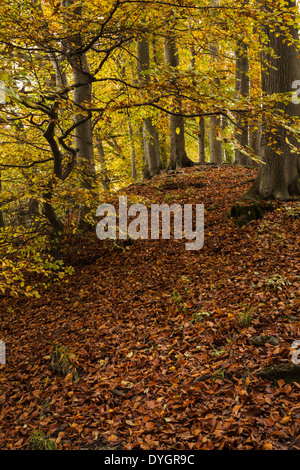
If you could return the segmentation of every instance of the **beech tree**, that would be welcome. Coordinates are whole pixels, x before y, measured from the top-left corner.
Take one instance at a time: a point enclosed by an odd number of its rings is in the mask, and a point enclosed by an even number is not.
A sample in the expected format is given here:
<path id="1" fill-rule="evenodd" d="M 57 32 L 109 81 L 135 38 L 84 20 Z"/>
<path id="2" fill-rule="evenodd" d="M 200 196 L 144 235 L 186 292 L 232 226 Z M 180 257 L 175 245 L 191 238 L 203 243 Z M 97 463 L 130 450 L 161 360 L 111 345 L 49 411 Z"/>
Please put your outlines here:
<path id="1" fill-rule="evenodd" d="M 209 134 L 210 161 L 211 163 L 222 164 L 222 142 L 220 138 L 221 120 L 221 115 L 214 113 L 209 118 L 210 123 Z M 218 47 L 214 42 L 210 46 L 210 51 L 212 63 L 212 68 L 215 63 L 219 61 L 218 52 Z M 212 90 L 215 94 L 220 86 L 220 80 L 218 77 L 213 80 L 212 85 Z"/>
<path id="2" fill-rule="evenodd" d="M 210 151 L 211 161 L 222 163 L 222 147 L 226 150 L 226 162 L 231 160 L 237 143 L 253 158 L 257 155 L 262 159 L 257 178 L 246 197 L 286 198 L 299 194 L 299 178 L 298 133 L 299 106 L 291 100 L 293 82 L 299 80 L 298 38 L 296 18 L 298 9 L 295 1 L 221 0 L 217 2 L 183 0 L 179 2 L 101 0 L 76 2 L 72 0 L 12 0 L 0 3 L 0 80 L 6 84 L 6 102 L 0 106 L 0 172 L 1 176 L 0 209 L 0 248 L 5 246 L 5 255 L 30 256 L 35 270 L 42 270 L 49 252 L 59 260 L 64 239 L 93 224 L 97 199 L 109 191 L 119 189 L 138 179 L 158 174 L 161 170 L 161 159 L 168 169 L 188 167 L 199 161 L 203 162 Z M 242 136 L 238 139 L 235 129 L 240 129 L 249 128 L 250 138 Z M 23 253 L 8 239 L 28 244 Z M 213 130 L 210 149 L 206 145 L 210 120 Z M 248 79 L 248 66 L 250 81 L 250 97 L 243 91 Z M 15 268 L 11 261 L 9 268 L 13 278 Z M 247 68 L 241 63 L 247 52 Z M 262 63 L 261 80 L 257 57 Z M 241 86 L 237 97 L 235 86 L 238 82 Z M 212 52 L 211 45 L 217 46 L 217 52 Z M 235 77 L 235 64 L 240 76 Z"/>
<path id="3" fill-rule="evenodd" d="M 258 175 L 252 186 L 245 196 L 248 198 L 262 198 L 287 199 L 300 193 L 299 181 L 300 173 L 299 140 L 299 133 L 297 139 L 297 121 L 300 116 L 300 104 L 295 104 L 291 95 L 292 85 L 300 76 L 299 45 L 299 38 L 296 18 L 298 9 L 295 0 L 289 0 L 283 4 L 271 0 L 259 3 L 261 10 L 267 19 L 266 24 L 261 29 L 262 42 L 264 46 L 262 53 L 262 90 L 268 99 L 265 105 L 265 110 L 263 122 L 262 145 L 262 158 L 264 163 L 259 166 Z M 274 116 L 278 117 L 276 123 Z"/>
<path id="4" fill-rule="evenodd" d="M 240 95 L 243 99 L 249 97 L 249 78 L 248 74 L 249 70 L 248 51 L 248 47 L 245 41 L 245 37 L 237 41 L 237 47 L 235 52 L 236 58 L 235 83 L 235 89 L 237 97 Z M 236 134 L 236 138 L 240 145 L 244 151 L 239 148 L 235 149 L 235 163 L 245 166 L 249 165 L 249 159 L 246 153 L 246 149 L 249 143 L 248 140 L 248 123 L 247 116 L 240 115 L 238 121 L 238 127 Z"/>
<path id="5" fill-rule="evenodd" d="M 89 189 L 92 187 L 95 181 L 95 169 L 93 139 L 92 120 L 92 115 L 89 109 L 92 102 L 92 83 L 94 79 L 91 75 L 84 43 L 80 31 L 73 35 L 73 31 L 66 31 L 66 36 L 62 41 L 62 50 L 68 59 L 72 70 L 73 85 L 73 100 L 75 108 L 75 114 L 74 118 L 75 128 L 75 141 L 77 149 L 77 160 L 80 170 L 82 187 Z M 74 0 L 63 0 L 62 5 L 64 9 L 63 15 L 66 19 L 66 24 L 68 24 L 68 11 L 71 7 L 72 20 L 74 18 L 79 20 L 82 16 L 82 7 L 77 5 L 74 7 Z"/>
<path id="6" fill-rule="evenodd" d="M 145 179 L 155 175 L 159 174 L 161 165 L 161 160 L 160 156 L 158 134 L 154 124 L 151 116 L 146 116 L 143 122 L 143 133 L 144 155 L 144 168 L 143 175 Z M 149 77 L 147 74 L 150 68 L 149 43 L 145 37 L 137 40 L 137 63 L 138 75 L 140 83 L 147 85 L 149 82 Z"/>
<path id="7" fill-rule="evenodd" d="M 170 131 L 170 155 L 167 169 L 171 170 L 178 168 L 189 167 L 193 165 L 192 160 L 187 155 L 185 146 L 184 123 L 184 119 L 181 113 L 181 100 L 180 96 L 174 96 L 172 102 L 172 108 L 169 119 Z M 179 54 L 174 37 L 171 33 L 164 41 L 164 45 L 165 61 L 168 66 L 172 68 L 173 74 L 171 78 L 172 82 L 176 80 L 176 69 L 179 65 Z"/>

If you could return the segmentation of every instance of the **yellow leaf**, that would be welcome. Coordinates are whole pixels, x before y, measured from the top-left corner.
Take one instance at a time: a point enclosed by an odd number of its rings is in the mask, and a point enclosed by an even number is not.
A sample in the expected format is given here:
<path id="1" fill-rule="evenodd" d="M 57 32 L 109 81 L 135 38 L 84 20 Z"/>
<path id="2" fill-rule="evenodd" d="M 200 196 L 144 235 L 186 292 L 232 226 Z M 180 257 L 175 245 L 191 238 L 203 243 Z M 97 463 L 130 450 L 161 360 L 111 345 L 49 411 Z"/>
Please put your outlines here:
<path id="1" fill-rule="evenodd" d="M 235 405 L 232 410 L 232 411 L 234 415 L 238 415 L 237 414 L 239 410 L 243 405 L 241 404 L 237 404 L 239 405 Z"/>
<path id="2" fill-rule="evenodd" d="M 72 373 L 68 373 L 65 377 L 65 379 L 63 380 L 67 381 L 71 381 L 73 377 Z"/>
<path id="3" fill-rule="evenodd" d="M 135 423 L 131 420 L 127 420 L 125 421 L 127 425 L 128 424 L 130 426 L 135 426 Z"/>
<path id="4" fill-rule="evenodd" d="M 179 127 L 177 127 L 176 130 L 176 134 L 178 134 L 179 136 L 180 132 L 181 132 Z"/>
<path id="5" fill-rule="evenodd" d="M 273 450 L 273 447 L 271 443 L 267 442 L 265 444 L 264 442 L 263 449 L 264 450 Z"/>
<path id="6" fill-rule="evenodd" d="M 281 421 L 281 424 L 284 424 L 290 420 L 290 416 L 285 415 Z"/>

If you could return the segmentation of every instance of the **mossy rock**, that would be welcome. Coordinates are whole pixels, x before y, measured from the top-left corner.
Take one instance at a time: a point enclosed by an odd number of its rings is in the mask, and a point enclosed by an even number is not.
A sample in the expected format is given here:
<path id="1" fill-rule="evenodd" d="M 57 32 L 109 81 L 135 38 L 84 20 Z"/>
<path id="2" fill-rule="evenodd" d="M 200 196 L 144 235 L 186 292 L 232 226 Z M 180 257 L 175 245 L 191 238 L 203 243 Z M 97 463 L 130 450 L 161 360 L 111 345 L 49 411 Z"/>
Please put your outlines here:
<path id="1" fill-rule="evenodd" d="M 252 343 L 256 346 L 263 346 L 268 343 L 269 344 L 273 345 L 271 346 L 276 346 L 280 344 L 280 340 L 276 337 L 271 335 L 257 335 L 259 336 L 254 336 L 251 340 Z"/>
<path id="2" fill-rule="evenodd" d="M 295 382 L 300 383 L 300 365 L 293 364 L 287 363 L 289 364 L 282 364 L 266 367 L 257 372 L 258 376 L 264 379 L 272 381 L 275 383 L 279 380 L 284 380 L 285 383 L 289 384 Z"/>
<path id="3" fill-rule="evenodd" d="M 263 218 L 264 214 L 264 209 L 262 204 L 256 203 L 255 204 L 244 206 L 237 204 L 232 207 L 228 215 L 229 218 L 234 218 L 236 219 L 235 223 L 237 227 L 241 227 L 253 220 L 258 220 Z"/>

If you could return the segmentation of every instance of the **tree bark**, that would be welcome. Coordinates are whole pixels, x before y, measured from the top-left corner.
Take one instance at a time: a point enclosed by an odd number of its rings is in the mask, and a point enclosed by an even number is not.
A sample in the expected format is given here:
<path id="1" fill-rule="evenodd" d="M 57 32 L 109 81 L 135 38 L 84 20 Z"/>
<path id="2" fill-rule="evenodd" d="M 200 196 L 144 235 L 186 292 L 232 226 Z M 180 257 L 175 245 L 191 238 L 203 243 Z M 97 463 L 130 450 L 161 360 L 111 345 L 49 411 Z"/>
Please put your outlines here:
<path id="1" fill-rule="evenodd" d="M 204 116 L 200 117 L 199 116 L 198 137 L 198 162 L 200 163 L 204 163 L 205 161 L 205 121 Z M 192 45 L 191 48 L 191 69 L 195 71 L 196 63 L 196 53 L 194 45 Z"/>
<path id="2" fill-rule="evenodd" d="M 173 109 L 173 113 L 169 116 L 170 140 L 170 155 L 167 169 L 171 170 L 179 168 L 190 167 L 194 164 L 187 155 L 185 147 L 184 126 L 184 118 L 180 114 L 181 104 L 178 96 L 176 109 Z M 164 39 L 164 45 L 165 63 L 174 69 L 179 66 L 179 59 L 177 47 L 173 37 L 169 37 Z"/>
<path id="3" fill-rule="evenodd" d="M 218 131 L 220 130 L 221 126 L 221 120 L 220 116 L 216 115 L 211 115 L 210 118 L 209 138 L 210 156 L 210 162 L 213 163 L 218 164 L 222 164 L 222 142 L 217 137 Z"/>
<path id="4" fill-rule="evenodd" d="M 210 124 L 209 127 L 209 136 L 210 158 L 210 163 L 222 164 L 222 142 L 217 137 L 218 132 L 221 128 L 221 119 L 220 115 L 211 115 L 209 119 Z M 218 61 L 218 47 L 214 44 L 210 44 L 210 51 L 212 62 Z M 217 77 L 214 81 L 214 85 L 218 89 L 220 85 L 220 81 Z"/>
<path id="5" fill-rule="evenodd" d="M 237 42 L 236 57 L 235 85 L 236 98 L 247 98 L 249 95 L 249 80 L 248 73 L 249 69 L 248 54 L 248 48 L 246 43 L 242 39 Z M 241 129 L 237 130 L 235 137 L 237 141 L 245 150 L 248 145 L 248 121 L 246 116 L 240 115 L 237 121 L 238 124 Z M 239 165 L 245 166 L 249 166 L 250 162 L 248 156 L 244 153 L 238 148 L 235 151 L 235 163 Z"/>
<path id="6" fill-rule="evenodd" d="M 129 113 L 128 114 L 128 130 L 131 148 L 131 174 L 132 178 L 136 181 L 137 180 L 136 163 L 136 156 L 135 145 L 134 141 L 132 124 L 131 119 Z"/>
<path id="7" fill-rule="evenodd" d="M 85 119 L 89 107 L 92 101 L 92 89 L 91 76 L 87 59 L 86 53 L 80 51 L 82 44 L 80 33 L 70 37 L 66 38 L 63 42 L 63 48 L 67 53 L 67 57 L 72 68 L 73 80 L 75 87 L 73 94 L 73 100 L 75 107 L 75 113 L 74 120 L 75 124 L 79 124 L 75 129 L 75 139 L 77 150 L 77 161 L 81 176 L 81 187 L 91 190 L 95 182 L 96 176 L 93 143 L 93 132 L 91 119 Z M 74 8 L 74 16 L 80 18 L 82 13 L 82 8 L 78 6 Z M 66 9 L 74 4 L 74 0 L 63 0 L 62 4 Z"/>
<path id="8" fill-rule="evenodd" d="M 90 118 L 76 127 L 75 132 L 76 145 L 78 150 L 77 157 L 78 164 L 82 177 L 81 182 L 83 188 L 91 189 L 95 180 L 95 167 L 93 147 L 93 137 L 92 122 Z M 73 75 L 74 83 L 85 83 L 74 90 L 73 98 L 75 106 L 79 107 L 84 104 L 85 107 L 91 104 L 92 96 L 92 86 L 86 74 L 89 73 L 88 64 L 85 53 L 73 61 Z M 84 114 L 81 112 L 76 112 L 74 122 L 78 123 L 84 119 Z"/>
<path id="9" fill-rule="evenodd" d="M 257 157 L 261 158 L 262 154 L 261 148 L 262 146 L 262 135 L 261 124 L 256 123 L 258 124 L 252 124 L 249 128 L 249 146 L 254 153 Z M 250 159 L 250 166 L 253 167 L 257 167 L 258 163 L 252 159 Z"/>
<path id="10" fill-rule="evenodd" d="M 159 149 L 158 134 L 151 117 L 145 117 L 143 124 L 143 133 L 144 155 L 144 170 L 143 174 L 144 178 L 148 178 L 160 173 L 161 162 Z M 150 82 L 147 73 L 150 67 L 149 47 L 149 43 L 145 38 L 137 40 L 137 55 L 138 63 L 137 68 L 139 81 L 141 85 L 146 85 Z"/>
<path id="11" fill-rule="evenodd" d="M 299 144 L 293 136 L 281 125 L 277 125 L 275 133 L 273 123 L 270 129 L 269 123 L 263 121 L 263 141 L 262 146 L 264 151 L 263 160 L 265 164 L 259 166 L 258 175 L 252 186 L 245 196 L 246 198 L 279 199 L 288 199 L 292 196 L 300 195 L 299 179 L 300 173 L 300 160 L 299 153 L 293 154 L 288 144 L 288 140 L 298 148 Z M 266 50 L 262 55 L 265 62 L 262 73 L 262 90 L 268 95 L 291 92 L 292 83 L 300 77 L 299 53 L 297 48 L 298 40 L 298 32 L 296 27 L 289 25 L 289 31 L 296 43 L 291 44 L 290 42 L 278 27 L 279 20 L 283 18 L 283 11 L 279 9 L 273 23 L 264 25 L 264 32 L 268 38 L 270 48 L 274 51 L 275 56 Z M 276 108 L 282 110 L 288 118 L 294 116 L 300 118 L 300 106 L 296 104 L 291 99 L 287 104 L 276 102 Z M 263 8 L 266 13 L 271 12 L 274 18 L 274 9 L 271 4 Z M 287 8 L 295 8 L 295 0 L 288 0 Z"/>
<path id="12" fill-rule="evenodd" d="M 5 223 L 4 219 L 3 212 L 0 207 L 0 228 L 5 228 Z M 2 188 L 1 173 L 1 169 L 0 171 L 0 193 L 1 195 Z"/>
<path id="13" fill-rule="evenodd" d="M 204 164 L 206 155 L 205 154 L 205 122 L 204 117 L 200 117 L 199 120 L 198 139 L 198 161 Z"/>
<path id="14" fill-rule="evenodd" d="M 109 191 L 110 185 L 109 177 L 108 177 L 105 159 L 105 156 L 102 139 L 101 141 L 100 137 L 97 141 L 97 147 L 99 156 L 99 160 L 101 169 L 100 177 L 102 185 L 104 191 Z"/>

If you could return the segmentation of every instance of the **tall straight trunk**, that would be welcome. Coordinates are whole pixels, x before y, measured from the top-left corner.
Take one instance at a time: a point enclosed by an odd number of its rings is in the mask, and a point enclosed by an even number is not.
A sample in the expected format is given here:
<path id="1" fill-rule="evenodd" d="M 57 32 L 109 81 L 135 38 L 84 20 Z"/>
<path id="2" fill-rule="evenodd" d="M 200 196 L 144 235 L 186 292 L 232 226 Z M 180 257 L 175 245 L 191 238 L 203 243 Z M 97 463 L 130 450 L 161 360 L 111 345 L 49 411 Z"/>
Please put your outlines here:
<path id="1" fill-rule="evenodd" d="M 262 149 L 262 118 L 259 114 L 256 118 L 249 121 L 248 134 L 249 132 L 249 146 L 254 155 L 260 159 L 261 159 L 263 154 Z M 255 100 L 257 93 L 255 86 L 255 82 L 250 80 L 249 81 L 249 97 L 250 103 Z M 259 81 L 258 86 L 261 99 L 261 91 L 262 65 L 261 60 L 260 62 Z M 252 158 L 250 158 L 250 166 L 254 167 L 258 167 L 258 162 Z M 253 28 L 253 34 L 256 35 L 257 33 L 257 28 L 255 25 Z M 262 102 L 259 103 L 262 105 Z"/>
<path id="2" fill-rule="evenodd" d="M 97 142 L 97 146 L 99 158 L 100 166 L 101 168 L 100 177 L 102 185 L 104 191 L 109 191 L 110 183 L 109 177 L 108 177 L 106 164 L 105 160 L 105 156 L 102 139 L 98 138 Z"/>
<path id="3" fill-rule="evenodd" d="M 81 85 L 75 87 L 73 94 L 73 101 L 75 110 L 74 121 L 77 125 L 74 132 L 77 151 L 77 161 L 81 176 L 81 187 L 91 190 L 95 182 L 96 176 L 93 143 L 93 133 L 91 117 L 87 118 L 86 114 L 92 101 L 92 87 L 90 71 L 86 53 L 79 51 L 83 44 L 79 33 L 63 40 L 63 46 L 68 52 L 68 59 L 72 68 L 73 80 L 75 85 Z M 78 6 L 74 8 L 73 16 L 80 19 L 82 12 L 82 7 Z M 62 4 L 66 9 L 74 4 L 74 0 L 63 0 Z"/>
<path id="4" fill-rule="evenodd" d="M 61 88 L 66 87 L 67 85 L 67 76 L 65 68 L 64 70 L 65 55 L 66 49 L 64 45 L 62 43 L 61 49 L 62 53 L 61 54 L 53 52 L 49 53 L 50 59 L 54 69 L 55 73 L 55 81 L 56 87 Z"/>
<path id="5" fill-rule="evenodd" d="M 210 158 L 210 162 L 212 163 L 221 164 L 222 162 L 222 144 L 221 140 L 218 139 L 217 134 L 221 127 L 221 119 L 219 115 L 211 115 L 210 118 L 209 136 Z"/>
<path id="6" fill-rule="evenodd" d="M 249 69 L 248 52 L 248 48 L 246 43 L 241 39 L 237 41 L 236 56 L 235 85 L 236 98 L 247 98 L 249 95 L 249 78 L 248 73 Z M 236 133 L 235 137 L 240 146 L 246 150 L 246 148 L 249 144 L 248 139 L 248 121 L 246 116 L 240 115 L 237 122 L 239 127 Z M 250 162 L 248 156 L 244 153 L 238 148 L 235 151 L 235 163 L 239 165 L 245 166 L 249 166 Z"/>
<path id="7" fill-rule="evenodd" d="M 170 138 L 170 155 L 167 169 L 171 170 L 178 168 L 189 167 L 193 165 L 193 161 L 188 158 L 185 147 L 184 126 L 184 118 L 180 114 L 181 105 L 179 97 L 176 104 L 176 109 L 173 109 L 173 114 L 170 114 L 169 120 Z M 164 40 L 164 45 L 165 63 L 173 68 L 177 68 L 179 65 L 179 59 L 177 47 L 173 37 L 170 36 Z"/>
<path id="8" fill-rule="evenodd" d="M 300 174 L 300 158 L 299 154 L 292 153 L 288 141 L 298 148 L 300 143 L 290 134 L 285 127 L 263 121 L 263 145 L 264 151 L 263 160 L 265 164 L 259 166 L 258 175 L 252 186 L 245 196 L 246 198 L 281 199 L 288 199 L 292 196 L 300 194 L 299 178 Z M 274 57 L 267 49 L 263 54 L 264 65 L 262 73 L 262 91 L 268 95 L 291 92 L 292 83 L 300 78 L 300 67 L 298 47 L 298 31 L 296 26 L 288 25 L 289 32 L 295 41 L 292 45 L 279 28 L 279 24 L 284 14 L 281 9 L 276 12 L 271 6 L 264 5 L 263 9 L 267 13 L 272 13 L 274 21 L 263 26 L 264 32 L 268 38 L 270 48 L 275 52 Z M 282 110 L 287 117 L 300 117 L 300 106 L 291 100 L 287 104 L 276 102 L 276 108 Z M 295 0 L 287 0 L 287 8 L 295 11 L 296 4 Z"/>
<path id="9" fill-rule="evenodd" d="M 262 132 L 261 125 L 262 124 L 258 123 L 256 124 L 252 124 L 249 128 L 249 146 L 254 153 L 257 157 L 261 158 L 262 154 Z M 255 160 L 251 159 L 250 160 L 250 166 L 255 167 L 259 166 L 258 165 L 258 164 Z"/>
<path id="10" fill-rule="evenodd" d="M 160 173 L 160 156 L 158 138 L 158 134 L 150 116 L 144 119 L 143 124 L 144 161 L 144 178 L 149 178 Z M 141 85 L 146 85 L 150 82 L 147 73 L 150 67 L 149 47 L 149 43 L 145 38 L 137 40 L 137 55 L 138 63 L 137 68 L 139 81 Z"/>
<path id="11" fill-rule="evenodd" d="M 5 228 L 5 224 L 4 219 L 3 212 L 0 207 L 0 228 Z M 1 195 L 2 188 L 1 171 L 0 169 L 0 193 Z"/>
<path id="12" fill-rule="evenodd" d="M 136 155 L 134 139 L 133 132 L 132 124 L 131 119 L 129 113 L 128 114 L 128 130 L 131 148 L 131 175 L 134 180 L 137 180 L 136 163 Z"/>
<path id="13" fill-rule="evenodd" d="M 206 162 L 205 161 L 205 121 L 204 117 L 200 117 L 199 120 L 198 139 L 198 161 L 202 163 Z"/>
<path id="14" fill-rule="evenodd" d="M 227 141 L 226 137 L 224 140 L 223 138 L 223 145 L 222 147 L 223 155 L 222 157 L 223 161 L 227 162 L 231 162 L 232 161 L 232 157 L 231 153 L 229 149 L 226 145 Z M 222 117 L 222 122 L 221 124 L 222 130 L 225 134 L 226 129 L 228 126 L 228 121 L 227 117 L 223 116 Z"/>
<path id="15" fill-rule="evenodd" d="M 95 180 L 95 167 L 93 147 L 93 136 L 92 123 L 91 119 L 86 120 L 83 123 L 85 115 L 79 111 L 81 104 L 88 107 L 91 103 L 92 97 L 92 86 L 87 75 L 89 72 L 89 68 L 86 55 L 82 54 L 73 61 L 73 77 L 74 83 L 83 83 L 82 86 L 75 88 L 73 96 L 74 103 L 79 112 L 76 112 L 74 121 L 77 123 L 81 122 L 75 129 L 75 134 L 76 144 L 78 151 L 77 157 L 78 159 L 78 163 L 82 177 L 81 182 L 83 188 L 91 189 Z"/>
<path id="16" fill-rule="evenodd" d="M 205 121 L 204 116 L 200 116 L 199 120 L 198 133 L 198 162 L 203 163 L 205 162 Z M 196 53 L 194 45 L 192 45 L 191 48 L 191 69 L 195 71 L 196 63 Z"/>
<path id="17" fill-rule="evenodd" d="M 209 117 L 209 136 L 210 158 L 210 163 L 222 164 L 222 142 L 218 138 L 218 133 L 221 128 L 221 116 L 216 114 Z M 210 51 L 212 62 L 219 61 L 218 47 L 214 44 L 210 44 Z M 219 78 L 215 78 L 213 86 L 218 89 L 220 85 L 220 81 Z"/>

